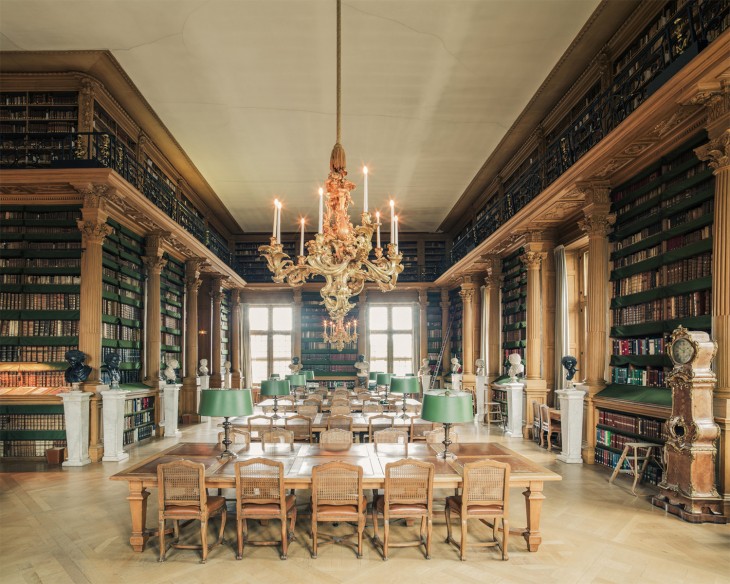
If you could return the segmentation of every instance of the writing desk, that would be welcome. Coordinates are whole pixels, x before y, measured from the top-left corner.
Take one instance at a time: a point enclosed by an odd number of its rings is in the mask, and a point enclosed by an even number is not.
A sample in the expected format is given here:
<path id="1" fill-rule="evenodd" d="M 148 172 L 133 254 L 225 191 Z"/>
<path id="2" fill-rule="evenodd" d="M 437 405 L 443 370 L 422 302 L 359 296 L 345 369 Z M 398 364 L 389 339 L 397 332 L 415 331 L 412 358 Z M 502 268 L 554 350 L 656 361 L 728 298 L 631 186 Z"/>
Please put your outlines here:
<path id="1" fill-rule="evenodd" d="M 523 536 L 530 551 L 537 551 L 541 542 L 540 521 L 544 482 L 562 480 L 559 475 L 531 461 L 500 444 L 494 443 L 464 443 L 451 445 L 450 449 L 458 458 L 445 461 L 435 456 L 444 446 L 440 444 L 408 443 L 408 458 L 434 463 L 435 468 L 434 487 L 438 489 L 453 489 L 462 486 L 462 464 L 486 458 L 509 463 L 511 467 L 510 484 L 511 488 L 524 487 L 527 527 L 512 530 Z M 322 449 L 319 444 L 294 444 L 292 449 L 288 444 L 267 445 L 264 453 L 261 443 L 253 443 L 237 451 L 238 461 L 261 456 L 283 462 L 285 487 L 291 489 L 309 489 L 311 484 L 311 471 L 313 466 L 334 460 L 339 460 L 363 467 L 364 489 L 384 488 L 385 465 L 405 457 L 405 445 L 379 445 L 376 451 L 375 444 L 354 444 L 347 450 L 333 451 Z M 218 459 L 222 448 L 216 444 L 202 443 L 180 443 L 112 476 L 110 480 L 127 482 L 132 525 L 130 543 L 134 550 L 141 553 L 151 533 L 146 527 L 148 488 L 157 488 L 157 465 L 182 459 L 204 463 L 206 470 L 206 488 L 235 488 L 234 467 L 236 459 Z"/>

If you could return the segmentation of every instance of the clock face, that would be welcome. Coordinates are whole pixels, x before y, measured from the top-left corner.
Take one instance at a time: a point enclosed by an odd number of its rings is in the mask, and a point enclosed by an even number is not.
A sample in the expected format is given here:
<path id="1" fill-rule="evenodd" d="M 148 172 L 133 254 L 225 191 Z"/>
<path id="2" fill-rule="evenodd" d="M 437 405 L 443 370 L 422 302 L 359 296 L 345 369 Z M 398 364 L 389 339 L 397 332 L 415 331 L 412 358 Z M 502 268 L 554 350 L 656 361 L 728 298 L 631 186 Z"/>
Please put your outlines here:
<path id="1" fill-rule="evenodd" d="M 671 353 L 672 360 L 677 364 L 683 365 L 692 360 L 695 354 L 695 348 L 689 340 L 685 338 L 680 338 L 672 344 Z"/>

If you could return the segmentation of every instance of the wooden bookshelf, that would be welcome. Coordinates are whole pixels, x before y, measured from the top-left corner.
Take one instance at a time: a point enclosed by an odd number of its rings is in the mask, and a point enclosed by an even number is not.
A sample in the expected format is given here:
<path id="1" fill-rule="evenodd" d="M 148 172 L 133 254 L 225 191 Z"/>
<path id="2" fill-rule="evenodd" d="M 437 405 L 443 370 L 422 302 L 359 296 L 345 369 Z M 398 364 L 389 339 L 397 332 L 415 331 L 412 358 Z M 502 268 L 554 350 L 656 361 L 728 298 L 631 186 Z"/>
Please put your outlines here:
<path id="1" fill-rule="evenodd" d="M 525 249 L 521 248 L 502 259 L 502 267 L 503 281 L 501 289 L 502 309 L 502 353 L 505 375 L 509 367 L 508 358 L 511 353 L 519 353 L 525 365 L 527 305 L 527 271 L 520 258 Z"/>
<path id="2" fill-rule="evenodd" d="M 443 341 L 442 330 L 442 311 L 440 305 L 440 292 L 429 292 L 427 296 L 428 297 L 427 314 L 427 347 L 429 362 L 431 369 L 431 375 L 440 375 L 441 371 L 436 371 L 435 369 Z M 440 368 L 444 369 L 444 363 Z"/>
<path id="3" fill-rule="evenodd" d="M 128 392 L 125 402 L 123 441 L 123 446 L 130 446 L 148 439 L 155 435 L 155 431 L 159 422 L 158 411 L 159 391 L 148 389 L 124 389 Z"/>
<path id="4" fill-rule="evenodd" d="M 223 366 L 228 359 L 229 361 L 230 315 L 230 291 L 224 289 L 221 301 L 221 312 L 220 316 L 221 322 L 221 366 Z"/>
<path id="5" fill-rule="evenodd" d="M 449 317 L 452 322 L 450 337 L 450 344 L 451 358 L 458 357 L 463 368 L 463 356 L 463 303 L 459 293 L 459 288 L 449 291 Z M 443 363 L 443 370 L 446 375 L 450 376 L 450 363 Z"/>
<path id="6" fill-rule="evenodd" d="M 163 368 L 166 361 L 165 357 L 173 358 L 182 363 L 183 327 L 184 264 L 166 253 L 162 256 L 167 260 L 166 266 L 162 269 L 160 277 L 161 325 L 161 350 L 162 354 L 161 361 Z"/>

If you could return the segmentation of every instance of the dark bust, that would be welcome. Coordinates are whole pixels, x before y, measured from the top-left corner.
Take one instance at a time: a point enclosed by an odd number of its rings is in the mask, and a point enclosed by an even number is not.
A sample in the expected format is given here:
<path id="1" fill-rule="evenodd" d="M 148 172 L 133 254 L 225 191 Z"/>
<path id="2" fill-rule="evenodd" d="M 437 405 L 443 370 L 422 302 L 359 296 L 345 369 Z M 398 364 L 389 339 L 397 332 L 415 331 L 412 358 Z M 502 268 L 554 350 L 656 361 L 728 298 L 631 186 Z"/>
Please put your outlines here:
<path id="1" fill-rule="evenodd" d="M 87 380 L 92 370 L 92 368 L 84 363 L 86 357 L 84 353 L 78 350 L 71 350 L 66 352 L 65 358 L 69 364 L 69 368 L 65 372 L 65 381 L 68 383 L 79 383 Z"/>
<path id="2" fill-rule="evenodd" d="M 574 356 L 570 355 L 565 355 L 561 360 L 561 364 L 566 370 L 566 380 L 570 381 L 574 378 L 576 371 L 577 360 Z"/>

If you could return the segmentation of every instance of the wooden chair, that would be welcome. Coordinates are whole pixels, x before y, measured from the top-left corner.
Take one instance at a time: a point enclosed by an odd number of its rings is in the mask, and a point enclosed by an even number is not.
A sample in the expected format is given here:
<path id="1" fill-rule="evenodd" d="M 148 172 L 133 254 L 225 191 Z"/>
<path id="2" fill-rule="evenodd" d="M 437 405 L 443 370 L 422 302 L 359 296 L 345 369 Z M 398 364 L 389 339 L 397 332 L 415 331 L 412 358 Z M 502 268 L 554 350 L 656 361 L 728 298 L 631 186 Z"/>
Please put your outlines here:
<path id="1" fill-rule="evenodd" d="M 532 404 L 533 416 L 533 440 L 538 443 L 542 444 L 542 422 L 540 406 L 539 402 L 533 400 Z"/>
<path id="2" fill-rule="evenodd" d="M 232 441 L 232 444 L 242 444 L 247 447 L 250 445 L 251 439 L 251 435 L 249 431 L 237 428 L 231 428 L 229 436 Z M 218 445 L 223 447 L 223 441 L 225 436 L 225 432 L 218 432 Z"/>
<path id="3" fill-rule="evenodd" d="M 368 391 L 362 391 L 357 393 L 357 399 L 360 401 L 364 403 L 366 401 L 371 399 L 372 398 L 372 394 Z"/>
<path id="4" fill-rule="evenodd" d="M 398 444 L 404 446 L 404 456 L 408 457 L 408 431 L 394 428 L 387 428 L 385 429 L 376 431 L 373 435 L 373 442 L 375 446 L 376 452 L 378 448 L 378 444 Z"/>
<path id="5" fill-rule="evenodd" d="M 362 413 L 372 413 L 383 414 L 383 406 L 377 403 L 370 402 L 368 403 L 363 403 L 362 409 Z"/>
<path id="6" fill-rule="evenodd" d="M 447 543 L 453 543 L 460 551 L 461 561 L 466 561 L 466 545 L 485 547 L 497 546 L 501 548 L 503 561 L 508 559 L 508 544 L 509 528 L 508 521 L 510 468 L 509 464 L 487 460 L 463 464 L 463 487 L 461 496 L 446 497 L 445 515 L 447 527 Z M 469 519 L 478 519 L 484 524 L 492 527 L 492 541 L 475 543 L 467 543 L 467 525 Z M 459 544 L 452 536 L 451 517 L 452 512 L 461 518 L 461 539 Z M 502 541 L 498 539 L 498 519 L 501 519 Z"/>
<path id="7" fill-rule="evenodd" d="M 431 444 L 434 443 L 442 443 L 445 438 L 445 432 L 443 428 L 439 428 L 428 432 L 423 432 L 427 443 Z M 458 435 L 452 427 L 449 434 L 449 438 L 452 444 L 455 444 L 459 442 Z"/>
<path id="8" fill-rule="evenodd" d="M 409 413 L 415 414 L 417 416 L 420 414 L 422 405 L 420 403 L 418 404 L 406 404 L 406 412 Z"/>
<path id="9" fill-rule="evenodd" d="M 296 407 L 296 402 L 294 396 L 279 396 L 278 401 L 280 411 L 291 412 L 295 411 Z"/>
<path id="10" fill-rule="evenodd" d="M 336 389 L 333 393 L 333 399 L 343 398 L 344 399 L 349 399 L 349 392 L 345 389 Z"/>
<path id="11" fill-rule="evenodd" d="M 393 398 L 391 397 L 387 399 L 388 404 L 387 411 L 394 412 L 399 412 L 402 408 L 402 404 L 403 398 Z"/>
<path id="12" fill-rule="evenodd" d="M 343 398 L 334 398 L 331 403 L 331 408 L 338 407 L 342 406 L 350 408 L 351 406 L 349 399 Z"/>
<path id="13" fill-rule="evenodd" d="M 325 450 L 333 451 L 346 450 L 350 448 L 353 442 L 353 435 L 351 431 L 338 428 L 333 428 L 320 433 L 320 447 Z"/>
<path id="14" fill-rule="evenodd" d="M 319 409 L 317 405 L 303 405 L 298 407 L 297 411 L 298 415 L 307 417 L 313 420 L 319 412 Z"/>
<path id="15" fill-rule="evenodd" d="M 293 433 L 293 438 L 295 442 L 301 442 L 312 443 L 312 421 L 309 417 L 297 414 L 286 418 L 285 423 L 285 428 Z"/>
<path id="16" fill-rule="evenodd" d="M 330 415 L 327 422 L 327 429 L 329 430 L 335 428 L 342 429 L 352 433 L 353 418 L 349 416 L 343 415 Z"/>
<path id="17" fill-rule="evenodd" d="M 289 444 L 292 452 L 294 449 L 294 434 L 292 431 L 280 428 L 265 429 L 261 434 L 262 450 L 265 451 L 267 445 L 278 444 Z"/>
<path id="18" fill-rule="evenodd" d="M 304 400 L 303 401 L 302 406 L 299 406 L 300 408 L 304 406 L 311 407 L 315 407 L 318 413 L 321 408 L 322 400 L 312 399 L 311 397 Z"/>
<path id="19" fill-rule="evenodd" d="M 328 395 L 328 391 L 326 388 L 322 388 L 317 390 L 311 395 L 319 395 L 322 400 L 326 399 Z"/>
<path id="20" fill-rule="evenodd" d="M 179 549 L 202 549 L 202 563 L 206 563 L 209 550 L 222 543 L 227 515 L 225 498 L 221 496 L 208 496 L 205 486 L 205 464 L 183 460 L 157 465 L 158 485 L 159 533 L 159 562 L 166 560 L 165 524 L 168 519 L 173 521 L 174 529 L 174 540 L 172 546 Z M 201 522 L 200 529 L 201 545 L 188 545 L 178 544 L 179 536 L 179 524 L 180 520 L 185 521 L 197 520 Z M 221 524 L 218 541 L 208 548 L 207 531 L 209 517 L 221 514 Z"/>
<path id="21" fill-rule="evenodd" d="M 344 543 L 355 548 L 358 559 L 362 557 L 362 543 L 365 524 L 365 513 L 367 502 L 363 492 L 363 471 L 362 467 L 338 461 L 334 461 L 312 467 L 312 522 L 311 526 L 312 540 L 312 558 L 317 558 L 319 538 L 323 538 L 326 543 Z M 319 522 L 357 522 L 356 532 L 344 537 L 318 533 L 318 526 Z M 347 540 L 357 534 L 357 543 L 356 547 Z"/>
<path id="22" fill-rule="evenodd" d="M 379 430 L 393 427 L 395 419 L 394 416 L 385 415 L 385 414 L 370 416 L 368 422 L 368 438 L 369 442 L 373 443 L 373 433 Z"/>
<path id="23" fill-rule="evenodd" d="M 269 546 L 281 545 L 280 559 L 287 559 L 288 546 L 289 540 L 294 538 L 294 531 L 297 514 L 295 495 L 286 495 L 283 480 L 284 468 L 283 463 L 263 458 L 256 458 L 235 463 L 237 528 L 237 559 L 242 559 L 244 544 Z M 265 521 L 263 520 L 279 519 L 281 523 L 281 541 L 253 541 L 248 539 L 248 519 Z M 287 519 L 290 527 L 287 532 Z"/>
<path id="24" fill-rule="evenodd" d="M 261 433 L 266 427 L 271 428 L 273 427 L 273 418 L 263 415 L 256 415 L 248 417 L 248 431 L 252 441 L 261 441 Z"/>
<path id="25" fill-rule="evenodd" d="M 497 423 L 504 427 L 507 421 L 502 411 L 502 405 L 500 402 L 488 401 L 485 404 L 485 411 L 484 420 L 489 427 L 493 422 Z"/>
<path id="26" fill-rule="evenodd" d="M 351 413 L 351 409 L 349 405 L 342 405 L 332 406 L 330 410 L 331 415 L 342 416 L 346 416 Z"/>
<path id="27" fill-rule="evenodd" d="M 269 405 L 265 406 L 262 406 L 262 410 L 265 416 L 266 415 L 273 414 L 275 413 L 273 405 Z M 284 408 L 280 406 L 279 405 L 278 410 L 279 412 L 283 412 Z"/>
<path id="28" fill-rule="evenodd" d="M 431 422 L 428 422 L 414 416 L 410 421 L 410 442 L 426 441 L 426 433 L 435 430 L 435 424 Z"/>
<path id="29" fill-rule="evenodd" d="M 541 438 L 540 445 L 543 446 L 543 433 L 545 433 L 545 439 L 547 442 L 547 450 L 552 451 L 552 443 L 551 436 L 555 434 L 560 437 L 561 429 L 560 422 L 551 419 L 549 411 L 549 407 L 545 404 L 540 404 L 539 408 L 541 419 Z"/>
<path id="30" fill-rule="evenodd" d="M 387 561 L 389 547 L 415 547 L 425 544 L 425 557 L 430 560 L 433 512 L 433 488 L 434 464 L 408 459 L 386 464 L 385 471 L 385 484 L 384 495 L 377 498 L 372 505 L 373 544 L 382 550 L 383 559 Z M 418 541 L 390 543 L 390 521 L 398 519 L 422 519 Z M 384 517 L 384 539 L 380 540 L 378 525 L 378 516 Z"/>

